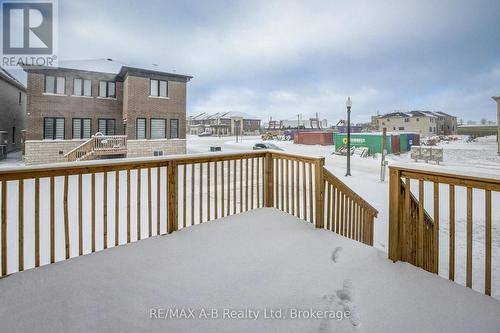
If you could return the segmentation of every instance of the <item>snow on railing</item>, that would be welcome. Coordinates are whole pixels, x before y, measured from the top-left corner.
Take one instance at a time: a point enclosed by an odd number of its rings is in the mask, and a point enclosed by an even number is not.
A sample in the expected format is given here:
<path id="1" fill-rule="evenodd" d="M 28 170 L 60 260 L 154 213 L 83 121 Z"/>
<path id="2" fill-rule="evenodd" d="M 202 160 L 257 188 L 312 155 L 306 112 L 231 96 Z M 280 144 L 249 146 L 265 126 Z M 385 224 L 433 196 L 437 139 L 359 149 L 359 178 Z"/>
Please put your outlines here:
<path id="1" fill-rule="evenodd" d="M 34 267 L 59 261 L 161 234 L 171 233 L 179 229 L 261 207 L 275 207 L 312 223 L 318 228 L 325 228 L 325 185 L 346 196 L 341 206 L 345 211 L 341 221 L 353 232 L 344 232 L 327 225 L 327 229 L 367 244 L 373 243 L 373 219 L 377 212 L 324 168 L 324 158 L 303 156 L 268 150 L 259 150 L 241 153 L 184 155 L 149 158 L 125 159 L 61 163 L 0 170 L 1 276 Z M 349 207 L 361 209 L 356 211 Z"/>
<path id="2" fill-rule="evenodd" d="M 480 282 L 484 282 L 484 293 L 491 296 L 492 284 L 492 208 L 492 197 L 500 195 L 500 179 L 474 175 L 467 175 L 454 172 L 435 171 L 428 168 L 413 168 L 402 166 L 390 166 L 389 211 L 389 258 L 395 261 L 404 261 L 434 273 L 448 276 L 454 282 L 456 274 L 465 275 L 465 285 L 471 289 L 473 285 L 473 257 L 480 253 L 484 266 L 484 272 L 476 268 L 474 272 Z M 456 257 L 461 253 L 465 253 L 465 274 L 462 270 L 462 265 L 456 265 Z M 425 199 L 431 190 L 432 205 L 426 208 Z M 478 251 L 473 251 L 473 244 L 484 247 Z M 432 214 L 427 213 L 426 209 L 432 209 Z M 447 265 L 439 266 L 440 262 Z"/>

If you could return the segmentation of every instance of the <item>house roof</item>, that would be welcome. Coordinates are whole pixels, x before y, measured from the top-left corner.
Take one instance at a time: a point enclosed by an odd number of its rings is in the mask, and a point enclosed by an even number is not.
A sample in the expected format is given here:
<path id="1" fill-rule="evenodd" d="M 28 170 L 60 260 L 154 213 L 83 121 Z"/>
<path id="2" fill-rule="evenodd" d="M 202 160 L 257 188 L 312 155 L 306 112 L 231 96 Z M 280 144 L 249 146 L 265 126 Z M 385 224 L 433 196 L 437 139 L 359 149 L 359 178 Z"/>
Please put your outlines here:
<path id="1" fill-rule="evenodd" d="M 440 117 L 455 117 L 453 116 L 441 111 L 429 111 L 413 110 L 411 111 L 404 112 L 400 111 L 397 111 L 378 116 L 378 118 L 383 118 L 404 117 L 404 118 L 411 117 L 429 117 L 433 118 Z"/>
<path id="2" fill-rule="evenodd" d="M 26 91 L 26 87 L 13 76 L 7 71 L 4 68 L 0 67 L 0 78 L 10 84 L 18 88 L 23 91 Z"/>
<path id="3" fill-rule="evenodd" d="M 183 78 L 189 81 L 193 76 L 178 74 L 173 70 L 166 70 L 156 64 L 142 66 L 130 65 L 124 63 L 110 58 L 100 58 L 102 59 L 70 60 L 59 61 L 57 69 L 63 69 L 112 74 L 123 77 L 130 72 L 137 72 L 171 76 Z M 54 69 L 54 67 L 31 66 L 23 65 L 23 69 L 26 71 L 34 69 L 34 70 L 41 69 Z"/>
<path id="4" fill-rule="evenodd" d="M 239 118 L 254 120 L 260 120 L 260 118 L 251 115 L 244 112 L 230 111 L 226 112 L 220 112 L 212 114 L 209 114 L 205 112 L 199 114 L 191 117 L 192 120 L 198 120 L 221 119 L 227 119 L 236 117 Z"/>

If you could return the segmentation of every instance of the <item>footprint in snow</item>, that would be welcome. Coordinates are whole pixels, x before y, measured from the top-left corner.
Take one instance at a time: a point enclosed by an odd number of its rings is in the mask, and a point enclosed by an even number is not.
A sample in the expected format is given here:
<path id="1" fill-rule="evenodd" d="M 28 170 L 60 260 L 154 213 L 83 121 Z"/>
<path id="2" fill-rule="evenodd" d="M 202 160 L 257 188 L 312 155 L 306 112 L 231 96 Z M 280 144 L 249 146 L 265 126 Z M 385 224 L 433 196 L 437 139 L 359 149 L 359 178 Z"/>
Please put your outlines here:
<path id="1" fill-rule="evenodd" d="M 336 263 L 338 262 L 340 255 L 341 250 L 342 252 L 342 247 L 338 246 L 340 247 L 336 247 L 331 256 L 331 260 Z"/>

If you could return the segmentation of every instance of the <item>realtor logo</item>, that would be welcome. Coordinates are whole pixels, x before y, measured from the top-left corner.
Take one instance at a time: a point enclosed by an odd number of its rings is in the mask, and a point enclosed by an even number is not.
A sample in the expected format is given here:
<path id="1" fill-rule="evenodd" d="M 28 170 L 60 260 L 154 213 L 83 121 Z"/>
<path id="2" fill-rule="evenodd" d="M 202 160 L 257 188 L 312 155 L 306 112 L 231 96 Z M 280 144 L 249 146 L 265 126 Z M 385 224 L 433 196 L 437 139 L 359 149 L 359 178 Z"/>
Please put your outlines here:
<path id="1" fill-rule="evenodd" d="M 57 58 L 55 55 L 56 45 L 57 19 L 57 2 L 48 0 L 50 1 L 6 1 L 2 2 L 2 59 L 1 66 L 8 67 L 16 66 L 21 63 L 26 65 L 39 66 L 52 66 Z"/>

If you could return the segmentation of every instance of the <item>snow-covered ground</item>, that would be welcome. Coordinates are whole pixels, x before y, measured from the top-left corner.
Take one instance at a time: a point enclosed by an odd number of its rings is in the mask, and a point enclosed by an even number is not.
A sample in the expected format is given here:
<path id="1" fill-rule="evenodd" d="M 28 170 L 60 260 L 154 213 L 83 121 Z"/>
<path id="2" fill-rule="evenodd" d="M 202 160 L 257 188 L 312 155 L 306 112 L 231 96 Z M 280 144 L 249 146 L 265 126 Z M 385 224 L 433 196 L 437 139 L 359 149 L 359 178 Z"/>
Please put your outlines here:
<path id="1" fill-rule="evenodd" d="M 332 154 L 334 146 L 298 145 L 288 141 L 272 141 L 272 143 L 288 152 L 325 157 L 325 166 L 379 211 L 379 216 L 375 221 L 374 246 L 385 251 L 388 251 L 388 217 L 389 213 L 388 196 L 388 181 L 383 182 L 379 181 L 380 171 L 380 156 L 364 158 L 353 156 L 351 160 L 351 177 L 345 177 L 346 157 Z M 438 144 L 444 149 L 444 161 L 438 165 L 412 161 L 408 152 L 399 156 L 389 155 L 387 159 L 389 163 L 406 164 L 411 167 L 428 168 L 435 170 L 446 170 L 469 174 L 478 174 L 494 178 L 500 178 L 500 157 L 497 153 L 497 145 L 495 136 L 478 138 L 477 142 L 466 143 L 467 136 L 462 136 L 455 142 Z M 484 191 L 474 190 L 473 211 L 473 289 L 484 292 L 484 226 L 485 222 L 484 211 Z M 456 232 L 455 279 L 458 283 L 465 284 L 466 234 L 466 188 L 456 187 Z M 208 152 L 210 146 L 221 146 L 223 152 L 239 151 L 251 149 L 255 143 L 263 141 L 258 137 L 244 137 L 241 142 L 236 143 L 234 137 L 208 137 L 202 138 L 191 136 L 188 139 L 188 153 Z M 500 193 L 492 192 L 492 217 L 493 221 L 492 240 L 492 292 L 495 298 L 500 298 Z M 440 275 L 448 278 L 449 246 L 449 212 L 448 185 L 440 185 Z M 433 184 L 425 182 L 425 208 L 433 217 Z M 418 183 L 412 181 L 412 190 L 418 198 Z"/>
<path id="2" fill-rule="evenodd" d="M 264 208 L 203 224 L 165 236 L 156 237 L 16 274 L 0 280 L 0 320 L 2 332 L 266 332 L 497 332 L 500 325 L 500 302 L 405 263 L 393 263 L 387 259 L 385 253 L 325 230 L 317 230 L 310 224 L 272 208 Z M 169 313 L 175 315 L 175 309 L 185 309 L 185 318 L 164 318 Z M 187 317 L 190 309 L 194 317 Z"/>

